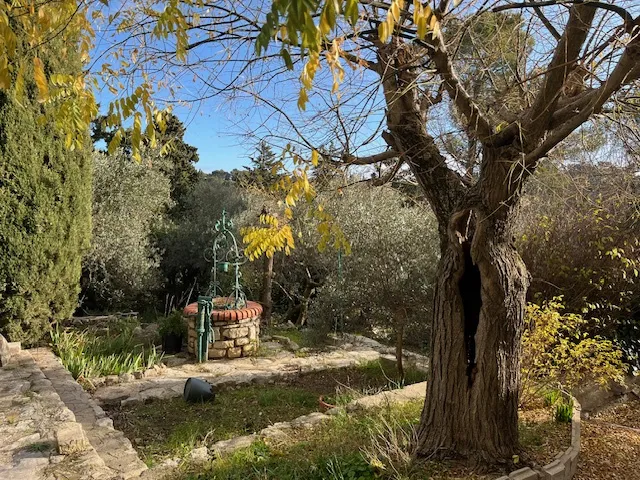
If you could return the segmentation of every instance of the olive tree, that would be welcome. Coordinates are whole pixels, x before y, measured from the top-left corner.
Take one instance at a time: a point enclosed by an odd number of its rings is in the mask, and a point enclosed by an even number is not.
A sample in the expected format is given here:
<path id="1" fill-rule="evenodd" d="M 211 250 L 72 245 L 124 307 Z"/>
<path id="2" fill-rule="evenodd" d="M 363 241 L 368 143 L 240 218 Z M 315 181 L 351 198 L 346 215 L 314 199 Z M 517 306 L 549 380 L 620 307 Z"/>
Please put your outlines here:
<path id="1" fill-rule="evenodd" d="M 153 244 L 152 232 L 164 222 L 164 215 L 172 203 L 170 196 L 170 180 L 156 167 L 151 167 L 152 152 L 143 153 L 148 162 L 138 163 L 125 153 L 120 151 L 113 155 L 94 152 L 93 210 L 92 219 L 93 225 L 92 246 L 83 263 L 84 274 L 82 307 L 87 309 L 106 310 L 121 308 L 131 308 L 131 303 L 141 301 L 149 302 L 157 293 L 162 283 L 162 277 L 159 270 L 160 252 Z"/>
<path id="2" fill-rule="evenodd" d="M 403 377 L 402 352 L 405 341 L 421 348 L 428 341 L 428 333 L 424 328 L 432 314 L 432 301 L 439 250 L 435 219 L 423 204 L 417 204 L 389 186 L 356 185 L 344 189 L 342 194 L 334 196 L 326 202 L 326 207 L 334 216 L 351 244 L 351 255 L 341 257 L 341 265 L 337 264 L 335 251 L 328 253 L 332 258 L 332 268 L 320 288 L 317 297 L 312 304 L 309 320 L 312 325 L 322 319 L 325 323 L 342 322 L 372 331 L 394 343 L 399 375 Z"/>

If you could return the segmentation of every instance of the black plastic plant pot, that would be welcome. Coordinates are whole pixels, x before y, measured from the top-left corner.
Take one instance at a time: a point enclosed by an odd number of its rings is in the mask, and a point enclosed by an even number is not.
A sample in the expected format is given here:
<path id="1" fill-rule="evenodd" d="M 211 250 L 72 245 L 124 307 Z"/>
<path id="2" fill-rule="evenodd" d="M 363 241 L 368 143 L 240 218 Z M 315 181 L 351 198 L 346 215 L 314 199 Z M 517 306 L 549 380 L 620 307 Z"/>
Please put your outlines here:
<path id="1" fill-rule="evenodd" d="M 162 347 L 163 351 L 167 354 L 173 354 L 181 352 L 183 336 L 182 335 L 168 334 L 162 337 Z"/>
<path id="2" fill-rule="evenodd" d="M 205 381 L 197 378 L 192 377 L 187 379 L 184 390 L 183 395 L 184 400 L 188 402 L 200 402 L 213 401 L 215 397 L 212 385 Z"/>

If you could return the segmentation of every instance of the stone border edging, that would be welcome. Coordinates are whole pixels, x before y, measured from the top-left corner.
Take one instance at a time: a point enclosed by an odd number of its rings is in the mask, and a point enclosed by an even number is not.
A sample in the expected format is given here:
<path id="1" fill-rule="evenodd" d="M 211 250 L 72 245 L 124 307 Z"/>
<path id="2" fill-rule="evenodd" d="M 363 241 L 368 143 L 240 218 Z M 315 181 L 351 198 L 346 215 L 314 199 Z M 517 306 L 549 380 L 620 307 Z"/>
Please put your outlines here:
<path id="1" fill-rule="evenodd" d="M 581 406 L 574 396 L 572 399 L 574 404 L 571 426 L 571 445 L 565 452 L 557 455 L 556 460 L 544 466 L 539 470 L 534 470 L 528 467 L 511 472 L 508 476 L 501 477 L 496 480 L 571 480 L 575 474 L 577 469 L 581 443 L 581 419 L 580 414 L 581 410 Z"/>

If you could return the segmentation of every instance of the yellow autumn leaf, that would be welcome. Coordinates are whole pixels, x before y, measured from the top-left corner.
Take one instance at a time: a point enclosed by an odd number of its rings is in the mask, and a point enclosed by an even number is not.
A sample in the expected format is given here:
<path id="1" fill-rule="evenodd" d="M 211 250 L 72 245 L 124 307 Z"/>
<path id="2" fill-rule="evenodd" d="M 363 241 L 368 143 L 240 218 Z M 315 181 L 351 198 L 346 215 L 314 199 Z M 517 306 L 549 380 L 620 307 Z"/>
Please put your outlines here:
<path id="1" fill-rule="evenodd" d="M 308 100 L 307 92 L 305 88 L 304 87 L 300 89 L 297 105 L 300 110 L 305 111 L 306 107 L 306 104 Z"/>
<path id="2" fill-rule="evenodd" d="M 0 88 L 5 90 L 9 89 L 11 84 L 11 80 L 8 63 L 7 56 L 3 54 L 0 58 Z"/>
<path id="3" fill-rule="evenodd" d="M 440 31 L 440 26 L 438 22 L 436 22 L 433 28 L 432 35 L 432 39 L 435 39 L 438 35 Z M 435 18 L 435 17 L 436 16 L 432 17 Z"/>
<path id="4" fill-rule="evenodd" d="M 385 22 L 381 22 L 378 27 L 378 35 L 381 42 L 386 42 L 388 38 L 389 37 L 387 24 Z"/>
<path id="5" fill-rule="evenodd" d="M 34 78 L 38 91 L 40 101 L 46 101 L 49 97 L 49 91 L 48 84 L 44 70 L 44 66 L 42 62 L 38 57 L 33 57 L 34 71 Z"/>

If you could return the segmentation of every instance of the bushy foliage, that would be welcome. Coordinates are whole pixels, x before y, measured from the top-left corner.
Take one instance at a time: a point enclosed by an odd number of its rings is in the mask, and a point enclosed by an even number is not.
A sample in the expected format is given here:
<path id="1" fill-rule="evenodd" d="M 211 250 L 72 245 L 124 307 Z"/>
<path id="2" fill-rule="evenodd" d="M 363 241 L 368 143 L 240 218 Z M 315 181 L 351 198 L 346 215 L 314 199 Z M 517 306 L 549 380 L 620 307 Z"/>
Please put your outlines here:
<path id="1" fill-rule="evenodd" d="M 569 402 L 562 402 L 556 405 L 555 404 L 555 408 L 554 417 L 555 421 L 563 423 L 570 423 L 572 419 L 573 415 L 573 404 Z"/>
<path id="2" fill-rule="evenodd" d="M 559 298 L 539 305 L 529 303 L 526 312 L 526 327 L 523 337 L 522 366 L 522 403 L 527 403 L 535 392 L 547 386 L 560 386 L 564 389 L 569 390 L 587 381 L 594 381 L 604 387 L 611 381 L 623 381 L 626 368 L 622 360 L 623 354 L 614 342 L 601 336 L 588 334 L 588 329 L 590 322 L 580 314 L 566 313 Z"/>
<path id="3" fill-rule="evenodd" d="M 633 170 L 604 164 L 594 166 L 551 167 L 539 173 L 525 197 L 519 220 L 519 248 L 532 277 L 530 300 L 549 300 L 561 294 L 568 311 L 581 312 L 588 318 L 597 318 L 602 321 L 593 324 L 593 331 L 618 340 L 631 360 L 640 349 L 640 230 L 640 177 L 633 175 Z"/>
<path id="4" fill-rule="evenodd" d="M 175 310 L 167 316 L 160 319 L 159 324 L 159 329 L 158 331 L 161 336 L 173 335 L 180 336 L 186 336 L 187 332 L 187 327 L 182 316 L 182 312 L 178 310 Z"/>
<path id="5" fill-rule="evenodd" d="M 113 155 L 94 152 L 93 229 L 92 248 L 84 263 L 84 297 L 82 306 L 87 309 L 110 310 L 148 303 L 161 287 L 162 280 L 158 267 L 160 259 L 151 237 L 152 231 L 162 223 L 167 208 L 171 205 L 169 179 L 155 166 L 161 161 L 151 152 L 144 152 L 146 160 L 141 163 L 135 162 L 123 150 Z"/>
<path id="6" fill-rule="evenodd" d="M 215 224 L 221 217 L 223 209 L 227 211 L 227 218 L 232 218 L 244 210 L 245 204 L 242 193 L 233 183 L 214 176 L 204 176 L 198 182 L 191 193 L 184 197 L 180 216 L 157 231 L 155 235 L 155 243 L 162 253 L 160 265 L 161 272 L 165 280 L 165 292 L 168 297 L 169 308 L 183 306 L 185 302 L 206 291 L 210 278 L 211 263 L 205 260 L 205 250 L 212 246 L 216 234 Z"/>
<path id="7" fill-rule="evenodd" d="M 327 207 L 351 244 L 352 255 L 342 255 L 340 272 L 336 251 L 327 254 L 325 267 L 328 275 L 313 304 L 309 317 L 314 326 L 362 331 L 395 340 L 395 334 L 404 329 L 404 337 L 414 345 L 423 346 L 426 341 L 431 312 L 435 272 L 439 256 L 436 222 L 425 206 L 414 204 L 390 187 L 353 186 L 327 201 Z"/>
<path id="8" fill-rule="evenodd" d="M 26 71 L 24 89 L 25 95 L 20 104 L 4 92 L 0 93 L 0 331 L 10 339 L 28 344 L 36 343 L 49 329 L 49 323 L 68 318 L 76 308 L 82 256 L 89 246 L 90 232 L 91 167 L 88 136 L 75 137 L 72 151 L 65 144 L 65 139 L 58 135 L 51 114 L 58 106 L 56 99 L 44 104 L 38 101 L 31 62 L 25 62 Z M 75 75 L 81 71 L 81 64 L 70 38 L 64 46 L 60 38 L 50 39 L 50 53 L 63 47 L 68 54 L 62 63 L 59 56 L 41 56 L 45 69 Z M 31 48 L 18 37 L 16 53 L 19 59 Z"/>
<path id="9" fill-rule="evenodd" d="M 184 137 L 186 130 L 185 126 L 178 117 L 169 112 L 164 119 L 164 130 L 156 133 L 157 144 L 162 146 L 163 160 L 158 166 L 160 171 L 168 177 L 170 182 L 171 197 L 175 204 L 173 214 L 179 214 L 182 199 L 193 189 L 200 176 L 194 164 L 198 162 L 199 158 L 196 148 L 186 143 Z M 92 122 L 92 139 L 97 148 L 106 147 L 114 138 L 119 130 L 107 127 L 106 116 L 100 116 Z M 126 129 L 120 143 L 120 147 L 129 157 L 132 153 L 132 129 Z"/>

